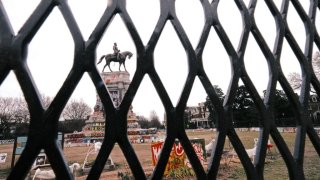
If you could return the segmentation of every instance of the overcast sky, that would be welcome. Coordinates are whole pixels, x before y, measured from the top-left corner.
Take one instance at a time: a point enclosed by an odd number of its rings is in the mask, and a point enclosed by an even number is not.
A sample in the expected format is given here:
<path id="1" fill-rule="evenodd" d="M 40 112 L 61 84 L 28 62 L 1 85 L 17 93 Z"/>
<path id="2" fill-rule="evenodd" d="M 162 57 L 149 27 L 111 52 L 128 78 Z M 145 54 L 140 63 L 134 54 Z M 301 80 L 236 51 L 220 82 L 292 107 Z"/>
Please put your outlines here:
<path id="1" fill-rule="evenodd" d="M 74 47 L 72 38 L 61 14 L 56 6 L 53 11 L 30 43 L 27 62 L 40 93 L 54 97 L 63 83 L 71 68 L 73 61 L 73 51 Z M 177 102 L 183 87 L 188 71 L 186 54 L 170 22 L 168 21 L 161 35 L 155 50 L 155 63 L 156 69 L 173 103 Z M 230 60 L 215 31 L 212 29 L 203 54 L 205 69 L 213 85 L 218 85 L 226 93 L 231 75 Z M 127 69 L 132 77 L 136 68 L 136 50 L 133 42 L 121 18 L 118 14 L 106 31 L 97 49 L 97 58 L 105 54 L 112 53 L 113 42 L 117 42 L 120 51 L 130 51 L 135 54 L 131 59 L 126 61 Z M 127 9 L 145 45 L 148 42 L 160 15 L 159 0 L 127 0 Z M 68 0 L 69 4 L 82 33 L 84 39 L 88 39 L 103 13 L 107 5 L 107 0 Z M 204 25 L 204 14 L 199 0 L 176 0 L 176 13 L 193 46 L 196 47 Z M 250 35 L 245 57 L 245 63 L 248 74 L 256 86 L 259 93 L 267 88 L 268 76 L 267 63 L 252 35 Z M 155 110 L 162 121 L 164 110 L 162 104 L 148 76 L 145 77 L 133 101 L 133 109 L 137 114 L 149 117 L 150 111 Z M 241 17 L 234 1 L 220 1 L 218 9 L 219 18 L 235 49 L 237 49 L 242 29 Z M 40 1 L 36 0 L 2 0 L 16 34 Z M 276 34 L 274 21 L 264 2 L 259 0 L 256 10 L 255 18 L 258 26 L 269 46 L 272 51 Z M 82 99 L 93 108 L 96 98 L 96 91 L 88 75 L 86 73 L 72 95 L 72 99 Z M 305 39 L 305 32 L 303 24 L 299 19 L 295 10 L 290 3 L 288 18 L 289 26 L 301 48 L 304 49 Z M 281 61 L 284 73 L 296 72 L 300 73 L 299 63 L 285 40 Z M 22 96 L 21 90 L 12 71 L 9 76 L 0 87 L 0 96 Z M 205 101 L 206 93 L 197 77 L 187 105 L 193 106 Z M 303 1 L 304 8 L 308 10 L 309 2 Z M 119 67 L 112 63 L 111 68 L 115 70 Z M 97 65 L 101 72 L 103 65 Z M 319 30 L 319 18 L 316 22 Z M 280 1 L 275 2 L 280 8 Z"/>

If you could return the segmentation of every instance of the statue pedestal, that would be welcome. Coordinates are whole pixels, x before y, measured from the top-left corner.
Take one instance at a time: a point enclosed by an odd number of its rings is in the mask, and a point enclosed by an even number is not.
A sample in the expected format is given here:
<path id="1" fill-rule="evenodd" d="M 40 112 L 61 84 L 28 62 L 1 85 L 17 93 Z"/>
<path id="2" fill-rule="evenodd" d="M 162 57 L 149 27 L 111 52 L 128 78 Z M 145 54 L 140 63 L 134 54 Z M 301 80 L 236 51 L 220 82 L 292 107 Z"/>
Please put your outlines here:
<path id="1" fill-rule="evenodd" d="M 128 72 L 124 71 L 117 71 L 113 72 L 103 72 L 100 74 L 109 92 L 114 104 L 115 107 L 119 106 L 131 82 L 130 79 L 130 75 Z M 86 121 L 86 124 L 84 128 L 84 131 L 91 132 L 97 135 L 102 133 L 102 135 L 103 135 L 105 128 L 105 120 L 104 116 L 105 116 L 103 107 L 101 101 L 100 97 L 96 94 L 96 104 L 94 108 L 94 111 L 92 115 L 90 115 L 89 120 Z M 128 122 L 128 133 L 132 131 L 134 129 L 140 129 L 140 127 L 138 123 L 137 122 L 138 120 L 135 113 L 133 111 L 131 106 L 129 110 L 127 118 Z"/>
<path id="2" fill-rule="evenodd" d="M 117 71 L 113 72 L 103 72 L 102 71 L 101 76 L 108 90 L 113 101 L 115 106 L 119 106 L 129 86 L 131 82 L 130 79 L 130 75 L 128 72 L 124 71 Z"/>
<path id="3" fill-rule="evenodd" d="M 96 103 L 94 107 L 94 111 L 86 122 L 86 124 L 83 129 L 83 132 L 81 132 L 78 139 L 84 143 L 102 141 L 104 137 L 105 125 L 105 116 L 108 116 L 108 114 L 104 114 L 104 108 L 101 102 L 100 98 L 97 93 L 96 98 Z M 100 74 L 108 90 L 113 101 L 115 107 L 119 106 L 131 82 L 129 73 L 125 71 L 117 71 L 113 72 L 103 72 Z M 130 106 L 127 116 L 127 128 L 130 142 L 135 143 L 152 142 L 157 139 L 157 130 L 153 128 L 149 129 L 142 129 L 138 123 L 138 119 L 136 115 L 133 111 L 133 107 Z"/>

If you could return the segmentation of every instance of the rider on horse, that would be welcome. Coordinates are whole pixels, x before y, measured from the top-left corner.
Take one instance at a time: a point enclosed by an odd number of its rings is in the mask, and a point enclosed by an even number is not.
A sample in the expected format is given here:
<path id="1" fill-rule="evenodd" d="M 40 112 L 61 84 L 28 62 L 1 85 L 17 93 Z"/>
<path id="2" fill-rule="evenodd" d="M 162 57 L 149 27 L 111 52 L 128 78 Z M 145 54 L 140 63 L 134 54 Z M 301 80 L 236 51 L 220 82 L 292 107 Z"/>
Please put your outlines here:
<path id="1" fill-rule="evenodd" d="M 126 72 L 127 71 L 125 66 L 125 62 L 127 57 L 130 59 L 131 58 L 133 54 L 129 51 L 125 51 L 120 53 L 120 50 L 118 48 L 116 43 L 114 43 L 113 50 L 115 52 L 101 56 L 97 64 L 101 63 L 104 58 L 106 60 L 106 64 L 104 66 L 102 70 L 103 73 L 105 68 L 107 65 L 112 73 L 112 71 L 110 67 L 110 63 L 113 62 L 118 62 L 119 64 L 119 71 L 121 71 L 120 68 L 122 64 L 123 65 Z"/>
<path id="2" fill-rule="evenodd" d="M 119 54 L 120 51 L 117 46 L 117 45 L 116 41 L 113 46 L 114 55 L 115 55 L 118 61 L 120 58 L 119 59 L 120 53 Z"/>

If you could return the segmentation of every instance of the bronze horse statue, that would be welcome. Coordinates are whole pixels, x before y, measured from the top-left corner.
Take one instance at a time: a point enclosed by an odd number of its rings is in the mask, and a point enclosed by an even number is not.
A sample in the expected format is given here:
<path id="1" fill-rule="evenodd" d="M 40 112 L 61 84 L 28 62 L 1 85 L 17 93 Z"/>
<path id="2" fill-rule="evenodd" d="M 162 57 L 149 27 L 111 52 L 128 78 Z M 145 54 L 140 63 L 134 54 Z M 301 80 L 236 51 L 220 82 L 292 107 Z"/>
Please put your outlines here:
<path id="1" fill-rule="evenodd" d="M 102 72 L 104 72 L 105 67 L 108 66 L 111 72 L 113 72 L 110 67 L 110 63 L 113 62 L 118 62 L 119 64 L 119 71 L 121 71 L 120 68 L 122 64 L 123 64 L 125 71 L 127 71 L 125 65 L 125 61 L 128 56 L 129 60 L 131 58 L 133 54 L 129 51 L 126 51 L 119 53 L 119 58 L 118 60 L 117 55 L 113 54 L 108 54 L 101 56 L 101 57 L 98 63 L 97 64 L 101 63 L 104 58 L 106 61 L 106 63 L 103 68 Z"/>

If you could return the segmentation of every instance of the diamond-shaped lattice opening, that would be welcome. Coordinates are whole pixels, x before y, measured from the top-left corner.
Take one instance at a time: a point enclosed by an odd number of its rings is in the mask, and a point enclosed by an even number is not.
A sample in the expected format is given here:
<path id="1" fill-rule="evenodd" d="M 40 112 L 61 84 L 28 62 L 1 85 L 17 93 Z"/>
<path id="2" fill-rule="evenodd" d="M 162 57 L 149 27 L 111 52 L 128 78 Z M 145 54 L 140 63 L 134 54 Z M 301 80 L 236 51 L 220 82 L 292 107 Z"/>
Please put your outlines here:
<path id="1" fill-rule="evenodd" d="M 97 104 L 98 100 L 95 98 L 99 96 L 97 96 L 93 85 L 90 81 L 89 77 L 88 76 L 84 76 L 82 80 L 79 83 L 75 90 L 64 109 L 59 119 L 63 121 L 68 120 L 75 120 L 79 122 L 80 124 L 84 125 L 84 122 L 86 119 L 87 121 L 93 110 Z M 65 133 L 71 133 L 75 131 L 82 131 L 82 126 L 80 126 L 75 129 L 71 130 Z M 81 124 L 80 121 L 83 121 Z"/>
<path id="2" fill-rule="evenodd" d="M 304 12 L 307 14 L 309 13 L 310 5 L 310 1 L 302 1 L 298 3 L 302 6 Z"/>
<path id="3" fill-rule="evenodd" d="M 146 76 L 141 83 L 136 95 L 132 104 L 133 109 L 128 115 L 128 137 L 146 174 L 150 176 L 155 165 L 153 162 L 153 154 L 152 150 L 153 144 L 165 140 L 164 120 L 163 118 L 164 114 L 164 110 L 162 104 L 158 95 L 153 86 L 153 85 L 148 76 Z"/>
<path id="4" fill-rule="evenodd" d="M 222 25 L 229 38 L 235 49 L 237 48 L 240 40 L 241 34 L 243 32 L 241 32 L 243 24 L 240 12 L 235 3 L 236 2 L 226 1 L 220 1 L 218 7 L 218 14 L 220 22 Z M 228 9 L 228 11 L 225 10 Z"/>
<path id="5" fill-rule="evenodd" d="M 264 178 L 267 179 L 272 179 L 276 177 L 279 178 L 288 178 L 289 176 L 287 167 L 279 151 L 279 150 L 270 135 L 267 146 L 267 152 L 265 161 L 264 174 Z M 288 139 L 294 139 L 294 136 L 292 136 Z M 292 133 L 288 135 L 293 135 Z"/>
<path id="6" fill-rule="evenodd" d="M 294 109 L 294 104 L 290 99 L 283 89 L 281 87 L 279 83 L 278 82 L 276 90 L 274 106 L 275 106 L 274 110 L 275 122 L 279 132 L 280 132 L 288 147 L 291 152 L 292 155 L 294 151 L 294 149 L 295 139 L 290 136 L 295 136 L 296 129 L 297 123 L 297 119 L 296 115 L 297 110 Z"/>
<path id="7" fill-rule="evenodd" d="M 203 57 L 203 64 L 206 74 L 210 80 L 212 85 L 216 85 L 219 86 L 224 94 L 226 93 L 231 77 L 231 72 L 230 59 L 223 46 L 220 39 L 219 38 L 213 28 L 212 28 L 210 33 L 205 47 L 204 46 Z"/>
<path id="8" fill-rule="evenodd" d="M 113 105 L 116 107 L 120 106 L 121 103 L 130 84 L 131 83 L 130 76 L 129 72 L 123 71 L 119 71 L 115 72 L 101 72 L 100 74 L 105 85 L 106 86 L 111 99 L 113 101 Z M 101 109 L 102 107 L 101 101 L 99 98 L 99 103 L 95 105 L 98 105 Z"/>
<path id="9" fill-rule="evenodd" d="M 233 123 L 235 130 L 237 134 L 241 140 L 245 149 L 248 150 L 248 155 L 253 161 L 253 154 L 254 156 L 256 142 L 259 137 L 259 122 L 261 119 L 261 117 L 258 111 L 257 107 L 254 103 L 254 100 L 250 94 L 248 88 L 240 83 L 240 85 L 237 90 L 235 98 L 233 104 Z"/>
<path id="10" fill-rule="evenodd" d="M 244 128 L 240 128 L 236 129 L 236 132 L 240 139 L 243 144 L 243 145 L 247 152 L 250 159 L 251 158 L 253 161 L 254 152 L 252 155 L 252 150 L 255 150 L 256 144 L 259 137 L 259 133 L 260 129 L 258 128 L 252 128 L 242 127 Z"/>
<path id="11" fill-rule="evenodd" d="M 211 150 L 212 152 L 214 141 L 215 133 L 213 129 L 207 130 L 198 130 L 194 129 L 196 130 L 188 130 L 187 133 L 190 142 L 192 146 L 194 152 L 200 163 L 206 172 L 208 168 L 208 163 L 209 159 L 213 156 Z M 184 165 L 189 168 L 192 168 L 192 165 L 186 153 L 187 152 L 184 152 L 185 156 L 185 160 Z"/>
<path id="12" fill-rule="evenodd" d="M 224 150 L 221 160 L 220 165 L 218 172 L 218 177 L 224 179 L 245 179 L 246 174 L 243 166 L 234 148 L 234 147 L 231 143 L 230 139 L 227 137 L 225 141 Z M 238 131 L 240 130 L 236 130 L 237 133 L 240 139 L 242 140 L 243 137 L 247 136 L 247 134 L 241 134 L 243 133 Z"/>
<path id="13" fill-rule="evenodd" d="M 278 10 L 279 12 L 281 9 L 281 7 L 284 2 L 280 1 L 276 1 L 272 2 L 274 3 Z"/>
<path id="14" fill-rule="evenodd" d="M 204 15 L 202 7 L 200 1 L 189 1 L 180 0 L 176 1 L 176 10 L 177 16 L 181 23 L 188 37 L 194 48 L 195 48 L 199 40 L 204 24 Z"/>
<path id="15" fill-rule="evenodd" d="M 28 55 L 27 60 L 31 73 L 40 92 L 51 97 L 55 95 L 59 90 L 67 76 L 71 68 L 73 61 L 73 51 L 74 47 L 72 38 L 68 28 L 58 8 L 55 8 L 40 28 L 31 42 L 29 46 L 29 51 Z"/>
<path id="16" fill-rule="evenodd" d="M 144 142 L 146 143 L 136 143 L 132 144 L 133 147 L 141 165 L 147 177 L 151 175 L 153 171 L 154 167 L 153 163 L 152 150 L 152 145 L 158 142 L 152 142 L 152 143 L 146 139 Z"/>
<path id="17" fill-rule="evenodd" d="M 214 125 L 210 122 L 207 121 L 208 117 L 208 112 L 206 108 L 207 95 L 204 90 L 203 87 L 198 78 L 196 78 L 194 84 L 194 85 L 190 94 L 185 113 L 186 113 L 187 119 L 185 126 L 185 129 L 189 129 L 208 128 L 213 128 Z M 197 124 L 197 120 L 201 120 L 201 124 Z"/>
<path id="18" fill-rule="evenodd" d="M 286 77 L 291 86 L 295 93 L 300 94 L 301 88 L 302 79 L 301 74 L 301 68 L 297 58 L 296 57 L 293 52 L 290 48 L 286 40 L 283 44 L 283 49 L 280 61 L 281 65 L 281 68 L 283 73 Z"/>
<path id="19" fill-rule="evenodd" d="M 13 71 L 11 71 L 4 80 L 0 86 L 0 97 L 18 97 L 23 95 L 23 93 L 19 84 Z"/>
<path id="20" fill-rule="evenodd" d="M 153 127 L 151 126 L 156 126 L 156 124 L 149 124 L 151 120 L 149 115 L 156 115 L 152 112 L 155 112 L 158 117 L 160 123 L 162 124 L 164 120 L 163 118 L 164 116 L 164 109 L 159 97 L 149 77 L 149 76 L 146 75 L 140 85 L 138 90 L 132 103 L 133 108 L 133 112 L 137 115 L 139 121 L 140 119 L 143 120 L 143 119 L 148 120 L 147 124 L 140 123 L 144 125 L 141 127 L 146 129 L 151 128 L 155 128 L 159 129 L 161 127 Z"/>
<path id="21" fill-rule="evenodd" d="M 181 176 L 192 179 L 197 177 L 196 176 L 195 171 L 191 163 L 186 151 L 182 146 L 181 142 L 177 140 L 173 149 L 175 154 L 177 158 L 181 159 L 181 164 L 176 167 L 176 169 L 172 169 L 168 176 L 169 178 L 171 177 L 172 178 Z M 205 142 L 204 138 L 197 138 L 196 139 L 197 135 L 192 133 L 188 135 L 190 139 L 189 139 L 196 157 L 200 162 L 200 163 L 206 172 L 207 169 L 207 161 L 205 147 Z"/>
<path id="22" fill-rule="evenodd" d="M 31 1 L 11 0 L 3 0 L 2 2 L 11 24 L 14 31 L 15 31 L 16 34 L 35 9 L 36 7 L 40 2 L 40 0 Z"/>
<path id="23" fill-rule="evenodd" d="M 236 132 L 240 139 L 244 147 L 248 153 L 249 158 L 253 160 L 254 157 L 253 157 L 255 153 L 251 153 L 252 151 L 256 146 L 257 141 L 259 137 L 259 128 L 253 128 L 241 127 L 236 129 Z"/>
<path id="24" fill-rule="evenodd" d="M 299 16 L 297 11 L 291 3 L 290 2 L 287 16 L 287 20 L 288 26 L 297 43 L 302 51 L 304 50 L 306 41 L 306 33 L 304 25 L 304 23 Z"/>
<path id="25" fill-rule="evenodd" d="M 251 128 L 254 128 L 259 127 L 259 123 L 261 119 L 261 117 L 258 110 L 253 98 L 252 97 L 249 93 L 249 88 L 244 85 L 240 84 L 236 92 L 236 93 L 232 107 L 233 109 L 233 122 L 234 128 L 245 128 L 250 131 Z"/>
<path id="26" fill-rule="evenodd" d="M 110 156 L 115 166 L 115 170 L 104 173 L 101 174 L 100 178 L 103 179 L 103 178 L 112 179 L 113 176 L 116 180 L 116 177 L 120 178 L 127 178 L 125 177 L 132 178 L 133 178 L 133 175 L 128 163 L 119 145 L 117 144 L 116 143 L 109 157 L 110 159 Z M 142 151 L 139 152 L 141 153 L 136 152 L 136 154 L 137 156 L 141 155 L 145 156 L 142 154 L 150 152 L 150 148 L 148 145 L 148 148 L 144 147 L 140 147 Z M 146 170 L 144 171 L 146 175 L 151 174 L 152 170 L 151 168 L 151 172 Z"/>
<path id="27" fill-rule="evenodd" d="M 53 97 L 48 96 L 44 94 L 41 94 L 41 99 L 42 103 L 44 106 L 44 108 L 48 108 L 50 105 L 53 99 Z"/>
<path id="28" fill-rule="evenodd" d="M 236 92 L 233 104 L 233 126 L 238 137 L 241 142 L 237 143 L 242 143 L 248 156 L 252 162 L 254 161 L 259 133 L 260 129 L 258 128 L 261 120 L 261 116 L 256 105 L 255 104 L 254 100 L 250 94 L 248 88 L 240 80 L 239 86 Z M 241 158 L 235 151 L 235 144 L 232 144 L 234 149 L 227 153 L 228 156 L 231 156 L 231 162 L 235 162 L 237 163 L 241 162 Z M 244 168 L 241 163 L 241 166 L 239 165 L 236 166 L 234 171 L 231 175 L 239 178 L 240 176 L 245 174 Z"/>
<path id="29" fill-rule="evenodd" d="M 89 0 L 78 1 L 76 0 L 72 0 L 68 1 L 69 6 L 72 11 L 73 14 L 81 31 L 86 40 L 89 37 L 97 23 L 107 7 L 107 1 L 98 1 L 94 3 L 93 3 Z"/>
<path id="30" fill-rule="evenodd" d="M 317 170 L 320 169 L 320 160 L 319 156 L 310 140 L 308 136 L 306 136 L 305 148 L 304 157 L 304 167 L 303 165 L 305 177 L 308 179 L 319 179 L 320 177 L 319 173 L 317 173 Z M 316 132 L 319 132 L 319 128 L 318 127 Z"/>
<path id="31" fill-rule="evenodd" d="M 155 27 L 157 22 L 160 15 L 160 5 L 159 1 L 141 0 L 139 1 L 127 1 L 127 9 L 130 16 L 140 36 L 145 45 L 149 40 L 151 35 Z M 141 9 L 143 6 L 143 10 Z"/>
<path id="32" fill-rule="evenodd" d="M 103 116 L 103 110 L 102 105 L 98 108 L 100 102 L 96 93 L 94 87 L 89 78 L 87 74 L 82 78 L 75 90 L 73 94 L 66 105 L 60 117 L 59 126 L 59 132 L 64 132 L 64 147 L 63 152 L 66 160 L 69 165 L 73 163 L 77 163 L 82 166 L 86 160 L 86 157 L 90 159 L 96 156 L 97 152 L 94 151 L 94 142 L 101 141 L 103 140 L 104 134 L 105 123 Z M 97 98 L 96 100 L 95 95 Z"/>
<path id="33" fill-rule="evenodd" d="M 155 59 L 154 62 L 156 70 L 162 82 L 165 87 L 168 94 L 173 104 L 177 103 L 179 98 L 186 80 L 188 67 L 188 63 L 185 51 L 179 39 L 170 22 L 167 23 L 161 35 L 156 47 L 154 54 Z"/>
<path id="34" fill-rule="evenodd" d="M 184 149 L 181 142 L 177 139 L 175 139 L 175 141 L 171 149 L 169 158 L 164 172 L 164 176 L 162 176 L 166 179 L 170 179 L 183 178 L 191 179 L 195 178 L 195 173 L 192 167 Z M 195 140 L 191 140 L 192 145 L 196 152 L 198 157 L 201 159 L 204 164 L 205 162 L 203 158 L 204 154 L 203 146 L 204 142 L 205 141 L 203 141 L 199 139 L 193 139 Z M 154 162 L 156 165 L 158 163 L 158 159 L 162 150 L 164 143 L 165 142 L 158 142 L 152 144 L 152 154 Z"/>
<path id="35" fill-rule="evenodd" d="M 271 51 L 273 50 L 274 42 L 276 38 L 276 29 L 275 20 L 268 7 L 265 2 L 259 1 L 258 0 L 254 15 L 256 25 L 261 33 L 268 46 Z M 247 50 L 251 49 L 251 47 L 248 43 Z"/>
<path id="36" fill-rule="evenodd" d="M 251 80 L 255 86 L 256 89 L 260 95 L 262 95 L 264 90 L 268 89 L 267 88 L 269 77 L 268 78 L 269 73 L 268 69 L 268 65 L 265 58 L 256 42 L 253 38 L 254 37 L 250 35 L 248 43 L 248 47 L 245 54 L 244 59 L 245 67 L 248 75 Z"/>
<path id="37" fill-rule="evenodd" d="M 294 150 L 296 134 L 295 133 L 291 133 L 295 130 L 292 128 L 278 128 L 279 132 L 280 132 L 282 137 L 285 142 L 291 153 L 292 155 L 294 151 Z M 284 157 L 279 153 L 279 155 L 275 158 L 279 157 L 277 158 L 282 161 L 280 166 L 279 169 L 282 168 L 284 168 L 281 170 L 288 170 L 286 166 L 284 161 Z M 280 152 L 279 149 L 279 147 L 277 147 L 276 152 Z M 289 171 L 284 171 L 287 172 Z"/>
<path id="38" fill-rule="evenodd" d="M 296 123 L 296 118 L 294 113 L 293 104 L 288 97 L 285 92 L 281 89 L 277 89 L 276 91 L 275 98 L 275 108 L 274 112 L 275 118 L 275 122 L 278 127 L 285 127 L 283 128 L 290 127 L 295 127 Z M 288 131 L 288 130 L 285 129 L 281 130 L 284 131 Z M 290 132 L 291 131 L 295 132 L 293 130 L 289 130 Z"/>
<path id="39" fill-rule="evenodd" d="M 234 175 L 232 174 L 234 169 L 238 167 L 236 166 L 239 165 L 239 160 L 236 159 L 236 154 L 230 141 L 228 137 L 226 137 L 224 146 L 223 150 L 223 154 L 222 154 L 218 171 L 217 175 L 218 179 L 227 179 L 232 177 Z M 208 161 L 212 160 L 210 158 L 210 157 L 207 157 Z M 239 169 L 241 169 L 240 167 Z"/>
<path id="40" fill-rule="evenodd" d="M 196 78 L 184 113 L 184 125 L 186 133 L 193 147 L 194 151 L 201 163 L 204 169 L 207 170 L 208 159 L 211 157 L 212 150 L 214 147 L 214 141 L 216 129 L 217 114 L 215 110 L 215 106 L 208 97 L 201 83 L 198 78 Z M 192 167 L 188 157 L 186 157 L 187 166 Z"/>
<path id="41" fill-rule="evenodd" d="M 97 65 L 99 70 L 102 71 L 105 66 L 104 72 L 119 71 L 126 71 L 122 63 L 121 67 L 119 61 L 123 61 L 125 59 L 124 64 L 125 62 L 126 69 L 130 74 L 134 74 L 136 67 L 136 60 L 135 47 L 132 40 L 130 35 L 129 35 L 126 27 L 119 15 L 116 15 L 106 30 L 101 40 L 97 49 L 97 62 L 102 61 Z M 117 56 L 116 51 L 117 50 L 113 50 L 116 42 L 116 46 L 119 51 L 121 55 Z M 108 68 L 107 63 L 110 59 L 110 69 Z M 130 53 L 134 54 L 130 58 Z"/>

